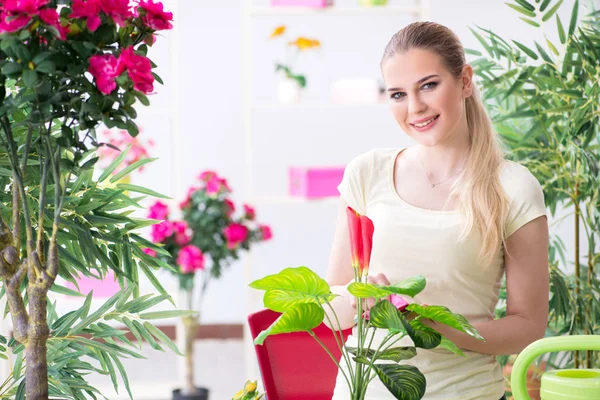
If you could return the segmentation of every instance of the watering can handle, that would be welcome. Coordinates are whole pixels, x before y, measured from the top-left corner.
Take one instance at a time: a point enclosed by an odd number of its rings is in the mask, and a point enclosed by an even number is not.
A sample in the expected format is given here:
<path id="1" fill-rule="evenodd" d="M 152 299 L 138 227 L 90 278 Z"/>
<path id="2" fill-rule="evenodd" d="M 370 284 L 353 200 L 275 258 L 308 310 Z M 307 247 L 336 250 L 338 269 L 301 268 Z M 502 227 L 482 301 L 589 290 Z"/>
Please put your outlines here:
<path id="1" fill-rule="evenodd" d="M 571 336 L 549 337 L 538 340 L 532 343 L 523 350 L 518 356 L 514 364 L 511 375 L 511 388 L 515 400 L 531 400 L 526 389 L 526 377 L 529 366 L 538 356 L 547 353 L 561 351 L 588 350 L 600 350 L 600 336 L 596 335 L 573 335 Z"/>

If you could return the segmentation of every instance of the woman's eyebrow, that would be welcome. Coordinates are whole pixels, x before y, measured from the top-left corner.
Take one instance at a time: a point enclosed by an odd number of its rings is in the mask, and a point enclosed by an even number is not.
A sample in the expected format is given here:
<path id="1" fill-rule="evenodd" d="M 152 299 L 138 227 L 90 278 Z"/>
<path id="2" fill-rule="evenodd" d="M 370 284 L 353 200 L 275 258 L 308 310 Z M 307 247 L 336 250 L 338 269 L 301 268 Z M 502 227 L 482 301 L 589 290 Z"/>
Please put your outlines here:
<path id="1" fill-rule="evenodd" d="M 434 77 L 438 77 L 440 76 L 436 74 L 432 74 L 420 79 L 416 82 L 415 81 L 415 85 L 422 83 L 427 80 Z M 402 90 L 402 88 L 388 88 L 387 91 L 397 91 Z"/>

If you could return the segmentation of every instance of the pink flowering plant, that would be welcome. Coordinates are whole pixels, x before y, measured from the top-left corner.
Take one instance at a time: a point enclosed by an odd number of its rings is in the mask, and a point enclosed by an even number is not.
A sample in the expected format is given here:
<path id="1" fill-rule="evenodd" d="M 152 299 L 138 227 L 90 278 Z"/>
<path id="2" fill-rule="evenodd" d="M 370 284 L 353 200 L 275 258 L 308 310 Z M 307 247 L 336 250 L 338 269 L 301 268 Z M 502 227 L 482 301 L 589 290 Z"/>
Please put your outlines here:
<path id="1" fill-rule="evenodd" d="M 129 191 L 160 198 L 152 189 L 117 182 L 151 160 L 141 158 L 115 173 L 129 153 L 126 147 L 96 179 L 99 143 L 95 131 L 101 127 L 122 129 L 133 137 L 138 135 L 136 105 L 149 105 L 148 97 L 162 80 L 153 72 L 154 65 L 147 55 L 157 33 L 172 28 L 173 15 L 154 0 L 0 0 L 0 273 L 0 295 L 6 303 L 12 326 L 12 338 L 0 337 L 0 358 L 6 359 L 9 351 L 14 362 L 11 375 L 0 379 L 0 398 L 32 399 L 78 399 L 99 397 L 103 394 L 88 384 L 85 377 L 92 371 L 110 376 L 116 390 L 119 374 L 128 393 L 128 380 L 120 359 L 127 356 L 141 357 L 138 347 L 107 321 L 113 320 L 128 327 L 140 341 L 142 337 L 156 349 L 177 349 L 167 336 L 148 321 L 190 314 L 179 310 L 146 312 L 163 300 L 173 301 L 152 271 L 169 266 L 143 252 L 150 242 L 139 235 L 139 230 L 148 224 L 147 220 L 133 217 L 131 213 L 142 197 L 129 198 Z M 59 285 L 58 277 L 76 285 L 80 276 L 103 278 L 111 271 L 124 289 L 91 312 L 92 293 L 82 294 Z M 83 297 L 81 308 L 58 316 L 56 305 L 48 300 L 49 291 Z M 153 284 L 158 294 L 140 296 L 138 277 L 141 273 Z"/>
<path id="2" fill-rule="evenodd" d="M 189 188 L 186 197 L 179 205 L 178 213 L 183 217 L 179 220 L 172 218 L 169 208 L 165 203 L 157 200 L 149 209 L 148 218 L 161 221 L 151 227 L 151 241 L 159 245 L 170 255 L 160 254 L 153 248 L 146 249 L 146 253 L 167 263 L 175 262 L 175 269 L 181 290 L 186 302 L 186 309 L 200 311 L 208 285 L 212 279 L 217 279 L 223 274 L 223 270 L 239 257 L 242 252 L 250 249 L 252 245 L 273 238 L 270 226 L 257 222 L 255 208 L 245 203 L 239 210 L 230 198 L 232 191 L 226 180 L 213 171 L 204 171 L 198 177 L 199 183 Z M 186 386 L 182 393 L 191 395 L 197 391 L 193 381 L 193 340 L 198 327 L 199 315 L 182 317 L 186 330 L 186 353 L 188 370 L 186 376 Z"/>
<path id="3" fill-rule="evenodd" d="M 131 136 L 126 130 L 103 130 L 103 137 L 106 141 L 98 150 L 101 163 L 108 165 L 114 161 L 117 157 L 121 155 L 121 149 L 129 148 L 127 155 L 115 171 L 117 173 L 126 168 L 143 160 L 150 162 L 150 158 L 149 149 L 155 146 L 154 140 L 143 140 L 139 135 L 135 137 Z M 143 172 L 145 165 L 141 165 L 136 171 Z"/>

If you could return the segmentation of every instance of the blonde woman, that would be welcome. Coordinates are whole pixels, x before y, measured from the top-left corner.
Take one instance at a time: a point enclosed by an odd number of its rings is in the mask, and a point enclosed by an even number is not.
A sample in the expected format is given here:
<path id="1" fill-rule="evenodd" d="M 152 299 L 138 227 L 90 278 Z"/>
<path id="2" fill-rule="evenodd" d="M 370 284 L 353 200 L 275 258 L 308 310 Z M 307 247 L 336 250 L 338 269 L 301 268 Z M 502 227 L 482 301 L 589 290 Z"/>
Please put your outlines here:
<path id="1" fill-rule="evenodd" d="M 342 197 L 327 275 L 328 282 L 340 296 L 333 301 L 343 329 L 354 326 L 355 304 L 345 288 L 353 279 L 345 208 L 349 206 L 373 219 L 375 228 L 368 281 L 379 284 L 390 284 L 419 274 L 427 277 L 427 287 L 413 301 L 423 304 L 443 305 L 464 316 L 476 327 L 486 341 L 479 341 L 444 325 L 427 322 L 464 350 L 466 357 L 461 357 L 442 349 L 424 350 L 419 348 L 417 357 L 403 362 L 418 367 L 427 380 L 426 400 L 498 400 L 504 397 L 503 375 L 494 355 L 514 354 L 544 335 L 548 314 L 549 279 L 548 274 L 548 229 L 543 194 L 540 184 L 527 168 L 503 158 L 503 151 L 473 83 L 473 70 L 465 61 L 464 49 L 455 34 L 444 26 L 430 22 L 418 22 L 407 26 L 392 37 L 384 52 L 381 67 L 393 115 L 402 130 L 417 143 L 413 147 L 394 149 L 375 149 L 358 156 L 349 163 L 339 188 Z M 497 302 L 501 278 L 505 272 L 507 281 L 507 316 L 494 321 L 494 309 Z M 366 400 L 394 399 L 378 378 L 369 385 Z M 348 400 L 349 396 L 345 381 L 339 373 L 333 399 Z M 377 332 L 372 346 L 377 347 L 386 332 Z M 350 336 L 347 345 L 356 347 L 356 337 Z"/>

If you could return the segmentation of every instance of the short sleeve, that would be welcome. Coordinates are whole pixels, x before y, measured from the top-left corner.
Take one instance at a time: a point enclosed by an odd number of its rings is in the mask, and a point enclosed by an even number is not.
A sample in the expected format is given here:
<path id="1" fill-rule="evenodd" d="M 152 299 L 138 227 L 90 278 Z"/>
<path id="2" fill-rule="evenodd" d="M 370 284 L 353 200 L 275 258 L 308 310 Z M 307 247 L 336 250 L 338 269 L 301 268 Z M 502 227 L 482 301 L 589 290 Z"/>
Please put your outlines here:
<path id="1" fill-rule="evenodd" d="M 503 176 L 503 185 L 508 197 L 509 207 L 505 228 L 505 238 L 507 238 L 527 223 L 541 216 L 546 215 L 543 190 L 540 184 L 533 174 L 524 166 L 512 162 Z"/>
<path id="2" fill-rule="evenodd" d="M 356 211 L 361 214 L 366 214 L 366 199 L 367 188 L 371 167 L 370 162 L 372 158 L 370 152 L 361 154 L 350 161 L 345 168 L 342 181 L 338 186 L 338 191 L 347 204 Z"/>

